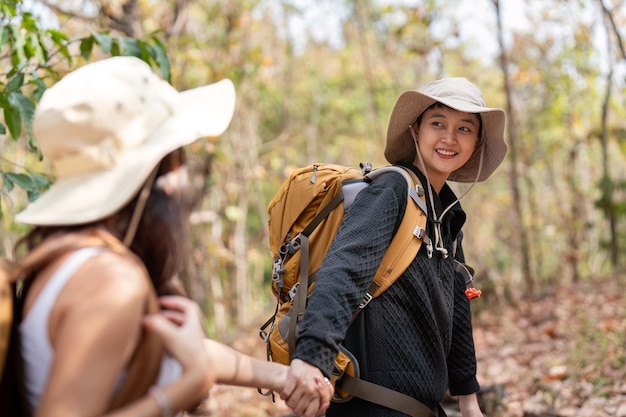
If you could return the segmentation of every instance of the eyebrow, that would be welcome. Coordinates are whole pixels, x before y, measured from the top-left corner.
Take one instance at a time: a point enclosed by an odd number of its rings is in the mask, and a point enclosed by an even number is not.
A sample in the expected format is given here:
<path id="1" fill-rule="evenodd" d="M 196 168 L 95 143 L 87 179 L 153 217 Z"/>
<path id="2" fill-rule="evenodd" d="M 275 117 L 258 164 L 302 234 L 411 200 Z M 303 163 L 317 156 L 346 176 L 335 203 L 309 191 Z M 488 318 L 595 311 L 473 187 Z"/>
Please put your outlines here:
<path id="1" fill-rule="evenodd" d="M 436 113 L 433 113 L 428 117 L 429 119 L 434 118 L 444 118 L 445 120 L 446 116 L 444 114 L 434 112 Z M 470 118 L 463 118 L 462 121 L 472 124 L 474 126 L 476 126 L 476 122 L 474 119 Z"/>

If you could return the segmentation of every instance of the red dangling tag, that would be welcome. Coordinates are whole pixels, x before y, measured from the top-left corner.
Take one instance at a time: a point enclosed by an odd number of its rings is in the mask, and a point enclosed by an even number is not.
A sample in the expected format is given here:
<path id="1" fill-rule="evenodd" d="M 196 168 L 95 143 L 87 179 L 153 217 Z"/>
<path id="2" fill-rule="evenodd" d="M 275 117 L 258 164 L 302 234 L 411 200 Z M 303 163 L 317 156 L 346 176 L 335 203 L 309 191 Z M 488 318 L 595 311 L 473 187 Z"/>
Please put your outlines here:
<path id="1" fill-rule="evenodd" d="M 473 287 L 465 289 L 465 293 L 466 297 L 470 300 L 480 297 L 482 293 L 482 291 Z"/>

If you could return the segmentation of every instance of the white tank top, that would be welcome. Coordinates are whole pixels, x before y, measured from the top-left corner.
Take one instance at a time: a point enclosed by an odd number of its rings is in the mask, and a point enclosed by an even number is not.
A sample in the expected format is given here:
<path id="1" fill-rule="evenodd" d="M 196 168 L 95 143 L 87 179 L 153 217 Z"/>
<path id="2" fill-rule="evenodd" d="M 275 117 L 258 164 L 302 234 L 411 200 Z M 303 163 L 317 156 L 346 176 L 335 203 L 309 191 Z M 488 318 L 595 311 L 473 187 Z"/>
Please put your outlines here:
<path id="1" fill-rule="evenodd" d="M 20 324 L 19 328 L 25 376 L 25 386 L 29 403 L 32 410 L 36 410 L 46 385 L 51 366 L 54 360 L 55 353 L 49 340 L 48 326 L 49 316 L 59 294 L 66 284 L 83 263 L 104 250 L 101 248 L 89 247 L 78 250 L 74 253 L 63 263 L 46 284 L 32 306 L 27 315 Z M 163 359 L 156 385 L 163 386 L 168 384 L 179 378 L 182 372 L 180 364 L 171 356 L 165 355 Z M 123 381 L 119 381 L 119 387 Z M 119 377 L 123 380 L 123 376 Z"/>

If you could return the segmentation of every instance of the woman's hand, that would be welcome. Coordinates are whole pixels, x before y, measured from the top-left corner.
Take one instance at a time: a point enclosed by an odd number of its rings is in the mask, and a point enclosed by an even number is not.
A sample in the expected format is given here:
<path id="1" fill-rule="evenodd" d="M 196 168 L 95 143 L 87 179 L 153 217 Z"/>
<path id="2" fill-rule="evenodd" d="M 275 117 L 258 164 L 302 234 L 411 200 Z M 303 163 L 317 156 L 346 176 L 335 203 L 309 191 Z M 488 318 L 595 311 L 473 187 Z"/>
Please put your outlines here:
<path id="1" fill-rule="evenodd" d="M 167 352 L 176 358 L 181 365 L 185 374 L 192 374 L 198 378 L 199 390 L 205 394 L 214 382 L 213 367 L 206 352 L 204 344 L 205 337 L 200 309 L 194 301 L 181 296 L 164 296 L 159 298 L 163 309 L 160 313 L 144 317 L 143 324 L 147 330 L 154 333 L 161 339 Z"/>
<path id="2" fill-rule="evenodd" d="M 294 359 L 291 363 L 287 375 L 287 379 L 281 392 L 280 396 L 293 411 L 296 415 L 301 415 L 305 417 L 312 417 L 323 413 L 328 407 L 334 391 L 331 383 L 322 373 L 319 369 L 299 359 Z"/>
<path id="3" fill-rule="evenodd" d="M 476 393 L 466 395 L 459 395 L 459 404 L 462 417 L 483 417 L 483 414 L 479 406 L 477 397 Z"/>

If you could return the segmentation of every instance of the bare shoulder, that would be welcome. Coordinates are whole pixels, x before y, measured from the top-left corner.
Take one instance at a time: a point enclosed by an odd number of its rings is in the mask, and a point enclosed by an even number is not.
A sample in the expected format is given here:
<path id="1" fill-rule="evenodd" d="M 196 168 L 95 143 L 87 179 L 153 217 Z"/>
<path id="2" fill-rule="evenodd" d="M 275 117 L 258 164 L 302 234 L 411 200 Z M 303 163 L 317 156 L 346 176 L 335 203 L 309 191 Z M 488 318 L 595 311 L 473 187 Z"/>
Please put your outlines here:
<path id="1" fill-rule="evenodd" d="M 79 297 L 87 297 L 92 303 L 103 298 L 112 308 L 135 303 L 146 297 L 150 283 L 146 270 L 135 260 L 127 256 L 105 250 L 85 262 L 77 271 L 67 287 L 67 295 Z"/>

